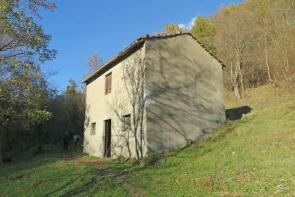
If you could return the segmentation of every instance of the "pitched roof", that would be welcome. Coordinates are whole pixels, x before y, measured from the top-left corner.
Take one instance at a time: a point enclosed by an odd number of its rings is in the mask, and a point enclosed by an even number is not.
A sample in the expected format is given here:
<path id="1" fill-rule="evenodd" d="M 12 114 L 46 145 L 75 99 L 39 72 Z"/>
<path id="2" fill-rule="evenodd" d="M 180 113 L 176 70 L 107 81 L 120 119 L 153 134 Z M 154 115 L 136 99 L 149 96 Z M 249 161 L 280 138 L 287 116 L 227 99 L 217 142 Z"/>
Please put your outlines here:
<path id="1" fill-rule="evenodd" d="M 158 39 L 169 38 L 184 35 L 188 35 L 190 36 L 200 45 L 213 57 L 224 67 L 225 67 L 224 63 L 221 61 L 213 54 L 204 47 L 203 44 L 199 43 L 195 37 L 189 32 L 178 32 L 176 33 L 158 33 L 153 35 L 149 35 L 147 34 L 138 38 L 128 46 L 116 55 L 114 56 L 107 62 L 98 68 L 86 77 L 83 81 L 83 83 L 89 83 L 95 79 L 99 74 L 107 70 L 111 67 L 115 65 L 134 52 L 138 49 L 142 47 L 146 40 Z"/>

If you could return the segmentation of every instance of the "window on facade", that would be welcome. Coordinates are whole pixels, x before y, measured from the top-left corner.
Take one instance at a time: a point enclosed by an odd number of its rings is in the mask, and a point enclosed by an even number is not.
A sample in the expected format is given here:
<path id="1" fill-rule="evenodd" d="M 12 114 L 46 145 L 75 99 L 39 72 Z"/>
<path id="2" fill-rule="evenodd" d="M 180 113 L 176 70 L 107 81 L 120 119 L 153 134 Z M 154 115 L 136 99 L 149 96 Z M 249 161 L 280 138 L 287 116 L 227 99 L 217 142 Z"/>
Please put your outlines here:
<path id="1" fill-rule="evenodd" d="M 95 135 L 96 129 L 96 123 L 91 123 L 91 135 Z"/>
<path id="2" fill-rule="evenodd" d="M 129 113 L 128 115 L 124 115 L 123 117 L 123 121 L 122 121 L 123 123 L 122 127 L 123 125 L 123 131 L 127 131 L 130 130 L 131 126 L 131 117 Z"/>
<path id="3" fill-rule="evenodd" d="M 106 75 L 105 78 L 105 94 L 107 94 L 111 93 L 112 79 L 112 73 L 110 73 Z"/>

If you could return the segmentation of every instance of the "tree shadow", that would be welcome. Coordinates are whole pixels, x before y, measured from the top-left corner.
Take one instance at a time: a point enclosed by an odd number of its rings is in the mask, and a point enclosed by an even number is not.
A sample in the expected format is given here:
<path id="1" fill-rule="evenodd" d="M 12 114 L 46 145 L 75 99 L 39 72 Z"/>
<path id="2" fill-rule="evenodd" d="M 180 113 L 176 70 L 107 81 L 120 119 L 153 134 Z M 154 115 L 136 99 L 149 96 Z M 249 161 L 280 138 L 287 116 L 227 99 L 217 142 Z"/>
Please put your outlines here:
<path id="1" fill-rule="evenodd" d="M 195 53 L 191 55 L 190 47 L 185 46 L 180 40 L 171 43 L 166 40 L 161 40 L 146 46 L 146 87 L 150 99 L 147 104 L 147 126 L 149 130 L 147 134 L 148 146 L 148 152 L 151 153 L 159 150 L 164 151 L 182 148 L 198 141 L 206 134 L 211 133 L 221 124 L 225 121 L 225 111 L 222 96 L 222 73 L 221 68 L 216 68 L 214 63 L 212 63 L 212 57 L 193 45 Z"/>
<path id="2" fill-rule="evenodd" d="M 226 109 L 226 119 L 228 120 L 232 120 L 232 121 L 241 119 L 245 113 L 246 114 L 247 114 L 251 112 L 252 110 L 252 108 L 248 106 L 242 106 L 238 107 L 229 109 Z"/>
<path id="3" fill-rule="evenodd" d="M 83 193 L 88 192 L 92 188 L 96 186 L 94 185 L 100 184 L 105 180 L 110 178 L 117 182 L 121 184 L 125 181 L 124 176 L 128 173 L 129 173 L 134 170 L 133 169 L 132 167 L 126 167 L 122 165 L 118 165 L 114 166 L 96 169 L 96 171 L 92 177 L 90 179 L 80 186 L 72 189 L 61 195 L 59 196 L 68 197 L 83 194 Z M 49 194 L 50 195 L 57 192 L 61 191 L 65 187 L 62 187 Z M 123 186 L 124 191 L 128 194 L 127 188 L 126 190 Z"/>

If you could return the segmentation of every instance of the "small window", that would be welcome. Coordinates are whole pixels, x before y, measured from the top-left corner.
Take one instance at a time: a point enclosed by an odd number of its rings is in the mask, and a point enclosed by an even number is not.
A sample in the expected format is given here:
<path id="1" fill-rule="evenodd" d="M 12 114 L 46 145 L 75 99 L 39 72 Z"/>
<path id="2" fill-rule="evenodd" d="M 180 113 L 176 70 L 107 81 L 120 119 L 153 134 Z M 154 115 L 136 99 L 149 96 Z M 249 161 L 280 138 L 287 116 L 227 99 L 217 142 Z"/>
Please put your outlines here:
<path id="1" fill-rule="evenodd" d="M 123 124 L 122 127 L 123 125 L 123 131 L 127 131 L 130 130 L 131 126 L 131 118 L 129 113 L 128 115 L 124 115 L 123 118 L 123 122 L 122 120 Z"/>
<path id="2" fill-rule="evenodd" d="M 91 123 L 91 135 L 95 135 L 96 131 L 96 123 Z"/>
<path id="3" fill-rule="evenodd" d="M 106 75 L 105 78 L 105 94 L 107 94 L 111 93 L 112 79 L 112 73 L 110 73 Z"/>

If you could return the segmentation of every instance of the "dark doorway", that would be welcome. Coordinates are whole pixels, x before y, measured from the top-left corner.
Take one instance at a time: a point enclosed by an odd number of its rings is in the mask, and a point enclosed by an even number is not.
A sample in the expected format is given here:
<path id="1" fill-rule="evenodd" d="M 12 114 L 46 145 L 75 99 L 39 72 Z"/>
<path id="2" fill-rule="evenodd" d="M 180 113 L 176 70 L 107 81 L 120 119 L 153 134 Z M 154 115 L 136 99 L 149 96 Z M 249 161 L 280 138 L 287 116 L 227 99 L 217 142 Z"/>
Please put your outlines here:
<path id="1" fill-rule="evenodd" d="M 104 157 L 111 157 L 111 119 L 107 120 L 105 120 L 104 123 Z"/>

